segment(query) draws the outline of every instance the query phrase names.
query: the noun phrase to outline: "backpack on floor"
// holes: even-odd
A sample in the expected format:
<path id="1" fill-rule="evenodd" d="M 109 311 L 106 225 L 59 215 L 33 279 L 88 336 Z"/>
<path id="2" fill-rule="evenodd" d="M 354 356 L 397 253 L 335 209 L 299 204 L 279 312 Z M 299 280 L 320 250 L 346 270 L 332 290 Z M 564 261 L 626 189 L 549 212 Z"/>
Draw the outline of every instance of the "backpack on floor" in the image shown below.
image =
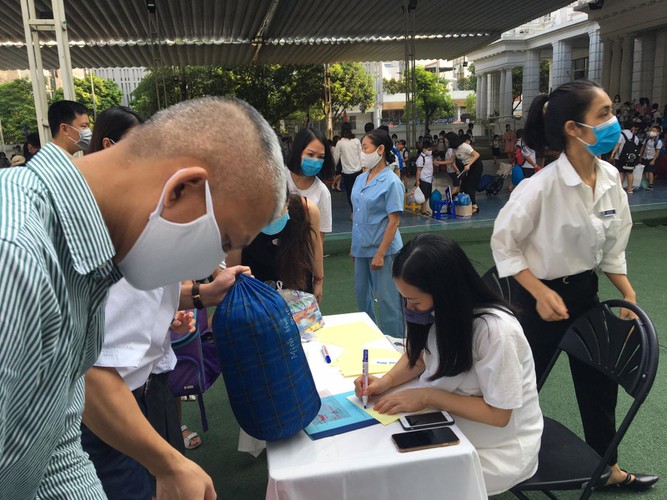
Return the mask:
<path id="1" fill-rule="evenodd" d="M 488 186 L 493 182 L 494 176 L 487 174 L 483 175 L 482 175 L 476 188 L 477 192 L 482 192 L 486 190 Z"/>
<path id="2" fill-rule="evenodd" d="M 169 385 L 174 396 L 197 396 L 200 410 L 203 430 L 207 432 L 208 426 L 203 398 L 203 393 L 207 391 L 219 376 L 221 372 L 218 356 L 217 348 L 214 342 L 212 332 L 208 325 L 208 316 L 206 308 L 194 311 L 196 326 L 196 331 L 184 334 L 171 332 L 172 347 L 177 359 L 177 364 L 169 376 Z"/>
<path id="3" fill-rule="evenodd" d="M 486 188 L 486 192 L 487 196 L 495 196 L 501 191 L 504 184 L 504 177 L 501 175 L 497 175 L 493 177 L 493 178 L 490 184 Z"/>

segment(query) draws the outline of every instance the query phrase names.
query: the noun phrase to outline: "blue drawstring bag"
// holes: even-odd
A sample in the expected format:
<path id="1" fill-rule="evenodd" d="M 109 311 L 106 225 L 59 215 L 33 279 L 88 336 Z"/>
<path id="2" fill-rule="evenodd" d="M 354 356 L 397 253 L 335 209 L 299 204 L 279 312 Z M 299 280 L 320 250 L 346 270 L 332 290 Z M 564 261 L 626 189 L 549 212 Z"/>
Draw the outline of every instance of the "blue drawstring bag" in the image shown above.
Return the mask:
<path id="1" fill-rule="evenodd" d="M 277 291 L 253 278 L 243 274 L 238 276 L 236 281 L 216 310 L 213 323 L 213 329 L 223 376 L 232 410 L 241 428 L 253 438 L 270 441 L 288 438 L 308 426 L 317 415 L 321 404 L 302 346 L 298 327 L 294 321 L 288 305 Z"/>
<path id="2" fill-rule="evenodd" d="M 512 173 L 511 175 L 512 179 L 512 183 L 515 187 L 516 186 L 523 180 L 524 180 L 524 174 L 522 168 L 517 164 L 516 163 L 512 169 Z"/>
<path id="3" fill-rule="evenodd" d="M 438 189 L 434 189 L 429 200 L 429 204 L 432 211 L 434 212 L 436 211 L 439 204 L 442 200 L 442 194 Z"/>
<path id="4" fill-rule="evenodd" d="M 471 205 L 471 200 L 468 194 L 464 193 L 459 193 L 456 198 L 456 204 L 460 206 L 464 206 Z"/>

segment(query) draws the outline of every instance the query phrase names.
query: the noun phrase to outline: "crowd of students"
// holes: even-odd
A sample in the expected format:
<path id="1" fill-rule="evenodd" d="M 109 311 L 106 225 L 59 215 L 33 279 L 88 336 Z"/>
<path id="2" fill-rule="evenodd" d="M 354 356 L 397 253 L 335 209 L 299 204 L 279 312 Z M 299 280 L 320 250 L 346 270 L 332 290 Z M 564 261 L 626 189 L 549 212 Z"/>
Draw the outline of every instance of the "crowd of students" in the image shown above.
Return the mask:
<path id="1" fill-rule="evenodd" d="M 534 99 L 523 131 L 509 138 L 513 155 L 518 143 L 535 171 L 536 153 L 561 152 L 552 164 L 516 187 L 496 220 L 490 244 L 499 274 L 516 280 L 520 293 L 510 304 L 489 289 L 459 246 L 443 236 L 419 235 L 404 246 L 399 228 L 405 193 L 406 143 L 371 125 L 359 140 L 346 122 L 334 147 L 316 128 L 299 130 L 285 158 L 277 137 L 257 112 L 241 101 L 214 98 L 188 101 L 159 113 L 147 122 L 125 107 L 102 112 L 92 132 L 85 107 L 67 100 L 54 103 L 48 111 L 53 140 L 25 167 L 0 174 L 3 216 L 0 232 L 0 366 L 4 367 L 0 385 L 0 492 L 11 491 L 20 497 L 148 498 L 167 492 L 179 498 L 215 498 L 211 478 L 183 455 L 184 441 L 177 405 L 165 381 L 175 362 L 168 329 L 187 331 L 195 327 L 187 310 L 218 305 L 241 272 L 311 293 L 321 302 L 324 289 L 323 239 L 332 229 L 331 195 L 323 180 L 339 174 L 345 187 L 352 217 L 351 256 L 354 262 L 354 287 L 359 310 L 367 312 L 385 334 L 406 339 L 406 353 L 383 378 L 372 378 L 364 394 L 360 380 L 355 381 L 356 394 L 374 397 L 373 406 L 383 414 L 433 407 L 451 412 L 479 453 L 488 494 L 501 493 L 535 473 L 543 424 L 536 384 L 569 324 L 598 301 L 598 272 L 604 273 L 626 301 L 636 302 L 636 293 L 627 276 L 625 252 L 631 229 L 630 210 L 616 169 L 598 157 L 618 148 L 621 132 L 611 98 L 593 82 L 575 81 Z M 480 156 L 463 130 L 420 139 L 416 181 L 425 194 L 430 191 L 435 166 L 444 166 L 479 211 L 474 195 L 482 170 Z M 614 434 L 617 387 L 585 364 L 569 361 L 587 442 L 602 455 Z M 613 455 L 608 485 L 638 491 L 652 487 L 658 476 L 624 472 Z M 217 149 L 220 135 L 247 146 L 243 155 Z M 194 141 L 185 131 L 206 115 L 206 136 Z M 387 391 L 417 377 L 420 389 Z M 142 158 L 133 154 L 146 144 L 162 145 Z M 70 155 L 83 150 L 89 154 L 76 160 Z M 191 281 L 211 275 L 206 284 Z M 494 154 L 504 147 L 497 137 Z M 650 160 L 647 146 L 640 154 Z"/>

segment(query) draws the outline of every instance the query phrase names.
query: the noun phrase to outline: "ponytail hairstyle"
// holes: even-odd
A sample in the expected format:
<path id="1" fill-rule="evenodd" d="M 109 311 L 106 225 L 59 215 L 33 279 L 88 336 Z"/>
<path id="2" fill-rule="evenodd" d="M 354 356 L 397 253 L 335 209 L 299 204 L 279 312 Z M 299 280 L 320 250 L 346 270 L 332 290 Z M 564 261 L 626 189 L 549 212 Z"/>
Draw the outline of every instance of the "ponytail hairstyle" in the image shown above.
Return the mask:
<path id="1" fill-rule="evenodd" d="M 561 85 L 549 94 L 540 94 L 532 102 L 524 127 L 525 141 L 528 146 L 539 154 L 543 154 L 546 148 L 556 151 L 565 151 L 567 140 L 564 130 L 564 126 L 567 121 L 583 122 L 586 114 L 595 95 L 600 86 L 592 81 L 584 80 L 576 80 Z"/>
<path id="2" fill-rule="evenodd" d="M 388 133 L 381 129 L 374 129 L 369 132 L 366 135 L 374 146 L 379 147 L 380 145 L 384 145 L 384 155 L 383 157 L 387 165 L 392 164 L 395 160 L 395 156 L 393 152 L 393 143 Z"/>

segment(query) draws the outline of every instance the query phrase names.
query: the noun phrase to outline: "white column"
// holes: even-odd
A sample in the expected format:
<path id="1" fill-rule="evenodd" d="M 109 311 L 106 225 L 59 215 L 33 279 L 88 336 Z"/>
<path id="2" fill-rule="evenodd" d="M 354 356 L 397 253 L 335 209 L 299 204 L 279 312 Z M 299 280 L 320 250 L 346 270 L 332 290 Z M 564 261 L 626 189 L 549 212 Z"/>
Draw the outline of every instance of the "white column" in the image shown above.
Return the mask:
<path id="1" fill-rule="evenodd" d="M 477 102 L 476 115 L 478 120 L 486 119 L 488 116 L 487 112 L 486 83 L 486 74 L 478 74 L 477 79 L 476 102 Z"/>
<path id="2" fill-rule="evenodd" d="M 500 72 L 499 95 L 499 110 L 500 116 L 508 116 L 507 107 L 507 100 L 505 94 L 505 87 L 506 73 L 503 68 Z"/>
<path id="3" fill-rule="evenodd" d="M 614 38 L 611 43 L 611 62 L 608 92 L 612 97 L 617 94 L 620 94 L 620 83 L 621 61 L 621 40 L 618 38 Z M 631 100 L 631 96 L 627 94 L 625 95 L 620 95 L 622 103 L 623 102 Z"/>
<path id="4" fill-rule="evenodd" d="M 612 39 L 606 39 L 602 42 L 603 46 L 603 52 L 602 75 L 602 79 L 601 84 L 604 89 L 610 94 L 610 77 L 611 73 L 612 53 Z M 610 96 L 613 97 L 613 94 Z"/>
<path id="5" fill-rule="evenodd" d="M 652 102 L 656 102 L 663 106 L 667 101 L 667 30 L 658 30 L 656 34 L 656 44 L 654 68 L 653 90 L 652 95 Z"/>
<path id="6" fill-rule="evenodd" d="M 498 91 L 499 77 L 497 72 L 489 73 L 487 83 L 488 86 L 487 90 L 489 95 L 488 104 L 488 111 L 490 115 L 492 114 L 499 113 L 498 102 Z"/>
<path id="7" fill-rule="evenodd" d="M 528 111 L 533 100 L 539 93 L 540 69 L 539 51 L 535 50 L 528 50 L 525 54 L 525 63 L 523 67 L 522 94 L 522 107 L 523 117 L 527 116 Z"/>
<path id="8" fill-rule="evenodd" d="M 513 95 L 513 68 L 511 67 L 506 69 L 505 89 L 504 91 L 505 95 L 505 99 L 508 107 L 508 115 L 513 115 L 513 106 L 514 108 L 513 100 L 514 102 Z"/>
<path id="9" fill-rule="evenodd" d="M 642 65 L 643 40 L 641 36 L 638 36 L 634 42 L 633 51 L 632 72 L 631 89 L 630 98 L 634 101 L 639 99 L 640 97 L 644 97 L 641 87 L 642 75 L 643 70 Z"/>
<path id="10" fill-rule="evenodd" d="M 621 63 L 619 79 L 620 80 L 619 93 L 622 101 L 627 100 L 627 96 L 631 96 L 632 86 L 633 70 L 634 48 L 634 37 L 632 34 L 628 34 L 622 39 L 621 58 Z"/>
<path id="11" fill-rule="evenodd" d="M 600 29 L 596 22 L 589 31 L 589 44 L 588 79 L 597 83 L 600 84 L 602 80 L 603 50 L 603 45 L 600 38 Z"/>
<path id="12" fill-rule="evenodd" d="M 642 66 L 640 76 L 640 89 L 641 97 L 646 97 L 651 99 L 653 94 L 654 88 L 653 89 L 655 68 L 656 48 L 656 32 L 647 32 L 642 37 L 642 47 L 641 56 Z M 658 103 L 665 105 L 662 101 Z M 656 102 L 652 100 L 651 103 Z"/>
<path id="13" fill-rule="evenodd" d="M 569 42 L 564 40 L 561 40 L 553 43 L 553 87 L 555 88 L 571 80 L 572 59 L 571 58 L 571 46 Z"/>

